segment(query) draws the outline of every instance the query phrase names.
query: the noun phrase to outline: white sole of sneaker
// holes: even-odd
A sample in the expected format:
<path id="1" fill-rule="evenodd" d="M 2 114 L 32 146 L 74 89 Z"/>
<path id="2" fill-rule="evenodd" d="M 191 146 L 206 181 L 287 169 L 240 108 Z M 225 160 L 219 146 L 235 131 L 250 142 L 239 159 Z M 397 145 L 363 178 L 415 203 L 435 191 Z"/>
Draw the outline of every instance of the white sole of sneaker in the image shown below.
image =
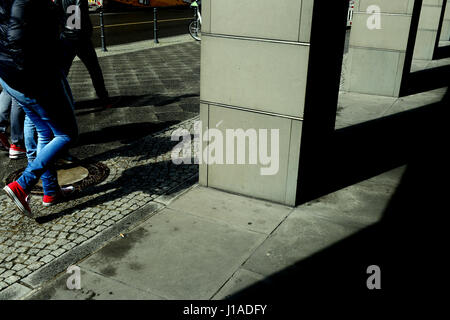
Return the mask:
<path id="1" fill-rule="evenodd" d="M 6 185 L 3 189 L 6 193 L 8 197 L 12 200 L 21 213 L 28 216 L 32 216 L 32 213 L 25 208 L 20 201 L 16 196 L 12 190 L 7 186 Z"/>
<path id="2" fill-rule="evenodd" d="M 18 153 L 9 151 L 9 158 L 12 159 L 16 159 L 25 158 L 26 156 L 26 154 L 24 153 Z"/>
<path id="3" fill-rule="evenodd" d="M 74 189 L 73 185 L 68 187 L 62 187 L 61 190 L 63 192 L 63 196 L 56 201 L 54 202 L 46 202 L 42 201 L 42 205 L 45 207 L 49 207 L 57 204 L 64 201 L 66 197 L 73 193 Z"/>

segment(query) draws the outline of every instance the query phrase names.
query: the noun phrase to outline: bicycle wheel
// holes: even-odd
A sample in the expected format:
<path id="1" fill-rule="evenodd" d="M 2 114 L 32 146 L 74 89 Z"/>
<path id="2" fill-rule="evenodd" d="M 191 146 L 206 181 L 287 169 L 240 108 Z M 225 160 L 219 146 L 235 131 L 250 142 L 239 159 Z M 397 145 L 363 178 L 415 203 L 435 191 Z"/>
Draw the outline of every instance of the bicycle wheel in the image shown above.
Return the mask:
<path id="1" fill-rule="evenodd" d="M 197 20 L 193 20 L 189 25 L 189 32 L 190 34 L 195 40 L 200 41 L 201 39 L 201 27 L 200 22 L 199 24 Z"/>

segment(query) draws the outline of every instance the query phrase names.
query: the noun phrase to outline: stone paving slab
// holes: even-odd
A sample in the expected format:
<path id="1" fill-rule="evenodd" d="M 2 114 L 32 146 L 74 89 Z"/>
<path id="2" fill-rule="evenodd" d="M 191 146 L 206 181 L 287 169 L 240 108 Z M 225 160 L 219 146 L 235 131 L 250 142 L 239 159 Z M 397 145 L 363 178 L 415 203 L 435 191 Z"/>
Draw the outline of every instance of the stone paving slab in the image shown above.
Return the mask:
<path id="1" fill-rule="evenodd" d="M 59 277 L 45 288 L 32 297 L 33 300 L 162 300 L 163 298 L 143 290 L 137 289 L 126 284 L 83 269 L 81 269 L 80 276 L 82 280 L 81 285 L 82 289 L 78 290 L 77 289 L 71 290 L 67 288 L 66 282 L 70 274 L 65 274 Z"/>
<path id="2" fill-rule="evenodd" d="M 282 270 L 301 260 L 306 258 L 353 234 L 362 229 L 379 221 L 390 198 L 394 193 L 398 182 L 402 175 L 404 168 L 393 170 L 372 178 L 368 182 L 364 181 L 312 201 L 296 208 L 242 266 L 246 269 L 267 276 Z M 393 174 L 397 176 L 396 180 L 391 180 Z M 381 182 L 376 184 L 378 178 Z"/>
<path id="3" fill-rule="evenodd" d="M 315 217 L 297 212 L 292 213 L 273 235 L 270 236 L 266 241 L 244 265 L 244 268 L 263 275 L 268 276 L 282 270 L 307 257 L 355 233 L 358 229 L 354 227 L 350 227 L 339 225 L 327 220 L 319 220 Z"/>
<path id="4" fill-rule="evenodd" d="M 395 191 L 398 185 L 398 178 L 403 175 L 405 168 L 401 167 L 390 171 L 379 176 L 367 181 L 363 181 L 350 187 L 344 188 L 336 192 L 332 193 L 310 202 L 305 205 L 295 209 L 293 214 L 306 215 L 313 216 L 321 221 L 329 221 L 335 224 L 352 228 L 360 229 L 378 222 L 382 217 L 387 201 Z M 383 183 L 383 178 L 387 180 L 386 178 L 394 174 L 397 176 L 396 180 L 389 183 Z"/>
<path id="5" fill-rule="evenodd" d="M 246 288 L 264 279 L 264 276 L 245 269 L 241 267 L 227 282 L 213 298 L 213 300 L 222 300 L 227 298 L 240 291 L 241 290 Z"/>
<path id="6" fill-rule="evenodd" d="M 10 300 L 15 299 L 18 297 L 25 296 L 31 292 L 31 289 L 19 283 L 13 283 L 13 284 L 4 288 L 4 290 L 0 291 L 0 300 Z"/>
<path id="7" fill-rule="evenodd" d="M 215 190 L 210 188 L 201 187 L 197 187 L 191 191 L 185 194 L 167 206 L 176 210 L 184 211 L 197 216 L 218 221 L 224 222 L 233 226 L 249 230 L 266 234 L 270 234 L 286 217 L 292 210 L 291 208 L 265 201 L 248 198 Z M 203 199 L 199 202 L 197 199 Z"/>
<path id="8" fill-rule="evenodd" d="M 392 106 L 383 113 L 383 116 L 386 116 L 418 108 L 433 104 L 433 103 L 437 103 L 441 102 L 448 89 L 446 87 L 437 89 L 421 93 L 398 98 Z"/>
<path id="9" fill-rule="evenodd" d="M 111 97 L 125 96 L 140 97 L 156 100 L 160 97 L 165 98 L 173 98 L 181 94 L 189 93 L 198 94 L 199 86 L 200 62 L 199 58 L 200 44 L 191 41 L 184 43 L 131 52 L 103 57 L 99 59 L 108 91 Z M 76 101 L 97 98 L 87 70 L 81 62 L 77 61 L 72 66 L 68 78 Z M 151 105 L 150 102 L 143 105 Z"/>
<path id="10" fill-rule="evenodd" d="M 39 288 L 44 283 L 54 278 L 56 274 L 66 271 L 67 267 L 75 264 L 85 257 L 88 256 L 101 247 L 108 241 L 118 236 L 141 221 L 146 219 L 150 216 L 163 208 L 162 204 L 151 203 L 136 211 L 89 239 L 74 247 L 70 250 L 53 260 L 21 280 L 19 282 L 33 289 Z"/>
<path id="11" fill-rule="evenodd" d="M 262 242 L 266 236 L 262 234 L 235 228 L 222 223 L 215 222 L 183 212 L 166 208 L 157 214 L 123 238 L 110 243 L 95 254 L 81 263 L 79 267 L 101 274 L 143 290 L 149 291 L 169 299 L 210 299 L 232 275 L 235 271 Z"/>
<path id="12" fill-rule="evenodd" d="M 336 119 L 336 129 L 368 121 L 379 118 L 388 110 L 392 107 L 392 105 L 396 102 L 397 98 L 365 94 L 350 92 L 340 91 L 339 94 L 337 118 Z"/>

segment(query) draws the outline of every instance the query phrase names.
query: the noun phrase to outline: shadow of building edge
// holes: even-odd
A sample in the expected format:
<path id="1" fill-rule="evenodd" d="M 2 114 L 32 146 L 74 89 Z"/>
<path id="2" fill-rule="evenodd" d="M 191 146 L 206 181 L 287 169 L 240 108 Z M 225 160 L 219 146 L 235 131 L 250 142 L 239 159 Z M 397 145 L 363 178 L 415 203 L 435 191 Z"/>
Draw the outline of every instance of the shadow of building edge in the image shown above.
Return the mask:
<path id="1" fill-rule="evenodd" d="M 408 160 L 418 152 L 417 147 L 431 139 L 430 134 L 436 130 L 436 126 L 447 113 L 448 106 L 445 101 L 437 103 L 370 121 L 342 129 L 336 130 L 327 145 L 323 145 L 320 151 L 320 158 L 316 159 L 310 158 L 310 162 L 304 162 L 309 174 L 304 177 L 309 179 L 304 182 L 299 204 L 309 201 L 329 193 L 374 176 L 407 163 Z"/>
<path id="2" fill-rule="evenodd" d="M 441 46 L 436 49 L 435 54 L 433 58 L 435 59 L 439 59 L 450 58 L 450 45 L 446 45 L 448 46 Z"/>
<path id="3" fill-rule="evenodd" d="M 449 4 L 445 1 L 443 1 L 442 9 L 438 27 L 438 32 L 436 36 L 436 41 L 434 47 L 433 60 L 438 59 L 449 58 L 450 56 L 450 46 L 439 46 L 439 44 L 441 37 L 442 30 L 445 18 L 446 10 L 450 10 L 450 8 L 446 6 Z"/>

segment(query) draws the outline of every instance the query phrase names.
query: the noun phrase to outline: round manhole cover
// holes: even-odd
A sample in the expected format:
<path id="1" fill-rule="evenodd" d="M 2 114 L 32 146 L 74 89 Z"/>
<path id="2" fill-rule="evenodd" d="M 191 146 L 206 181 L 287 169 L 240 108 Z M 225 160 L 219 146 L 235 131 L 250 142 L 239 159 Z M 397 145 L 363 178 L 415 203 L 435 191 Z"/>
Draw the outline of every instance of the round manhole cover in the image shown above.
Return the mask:
<path id="1" fill-rule="evenodd" d="M 72 185 L 76 183 L 81 181 L 89 176 L 89 172 L 87 168 L 80 166 L 79 166 L 67 169 L 61 169 L 57 171 L 57 175 L 59 184 L 64 186 L 65 185 Z M 42 187 L 42 181 L 40 180 L 37 185 L 37 186 Z"/>
<path id="2" fill-rule="evenodd" d="M 83 164 L 79 163 L 68 166 L 63 166 L 57 167 L 58 182 L 62 187 L 72 185 L 75 189 L 75 191 L 79 191 L 89 186 L 99 184 L 107 178 L 109 174 L 109 168 L 102 163 L 98 162 L 91 164 Z M 23 168 L 12 173 L 5 179 L 5 183 L 8 184 L 18 179 L 25 169 Z M 32 190 L 31 194 L 43 194 L 41 179 L 36 186 Z"/>

